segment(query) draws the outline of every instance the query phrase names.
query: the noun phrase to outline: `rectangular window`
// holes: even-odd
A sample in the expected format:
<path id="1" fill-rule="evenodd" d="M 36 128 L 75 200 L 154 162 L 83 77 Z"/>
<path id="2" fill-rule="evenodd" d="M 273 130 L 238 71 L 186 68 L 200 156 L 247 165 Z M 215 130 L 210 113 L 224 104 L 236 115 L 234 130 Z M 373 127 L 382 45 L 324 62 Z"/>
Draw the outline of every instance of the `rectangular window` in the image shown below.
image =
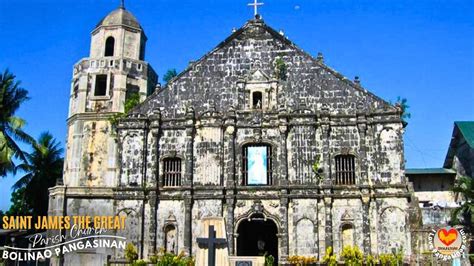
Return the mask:
<path id="1" fill-rule="evenodd" d="M 272 185 L 272 174 L 271 147 L 268 145 L 249 145 L 243 148 L 243 185 Z"/>
<path id="2" fill-rule="evenodd" d="M 338 185 L 355 185 L 355 157 L 351 155 L 339 155 L 335 157 L 336 175 L 335 184 Z"/>
<path id="3" fill-rule="evenodd" d="M 177 158 L 167 158 L 169 159 L 164 159 L 163 164 L 164 173 L 163 186 L 166 187 L 172 187 L 181 186 L 181 159 Z"/>
<path id="4" fill-rule="evenodd" d="M 95 85 L 95 89 L 94 96 L 105 96 L 107 91 L 107 75 L 97 75 L 96 78 Z"/>

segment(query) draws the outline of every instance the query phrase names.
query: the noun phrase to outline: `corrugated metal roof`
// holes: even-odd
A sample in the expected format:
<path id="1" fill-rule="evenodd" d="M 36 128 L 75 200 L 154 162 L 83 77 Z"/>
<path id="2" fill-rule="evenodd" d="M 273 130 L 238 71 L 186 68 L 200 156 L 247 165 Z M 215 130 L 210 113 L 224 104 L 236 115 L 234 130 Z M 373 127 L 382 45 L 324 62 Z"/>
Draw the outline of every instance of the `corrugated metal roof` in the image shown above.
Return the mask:
<path id="1" fill-rule="evenodd" d="M 456 172 L 455 171 L 451 169 L 441 168 L 413 168 L 409 169 L 406 169 L 405 172 L 406 174 L 410 175 L 414 175 L 418 174 L 420 175 L 435 174 L 456 174 Z"/>
<path id="2" fill-rule="evenodd" d="M 474 149 L 474 121 L 456 121 L 455 123 L 461 132 L 464 138 L 470 147 Z"/>

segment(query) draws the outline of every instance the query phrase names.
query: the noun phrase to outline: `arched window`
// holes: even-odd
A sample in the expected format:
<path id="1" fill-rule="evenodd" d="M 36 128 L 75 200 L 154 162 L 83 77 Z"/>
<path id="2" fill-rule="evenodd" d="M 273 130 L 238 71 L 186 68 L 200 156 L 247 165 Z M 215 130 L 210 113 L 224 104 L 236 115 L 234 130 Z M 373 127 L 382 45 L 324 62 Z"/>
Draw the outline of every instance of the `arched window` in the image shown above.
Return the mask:
<path id="1" fill-rule="evenodd" d="M 335 184 L 338 185 L 353 185 L 357 182 L 355 182 L 356 178 L 355 173 L 355 156 L 351 155 L 339 155 L 335 157 Z"/>
<path id="2" fill-rule="evenodd" d="M 115 42 L 114 38 L 110 36 L 106 39 L 105 50 L 105 56 L 114 56 L 114 50 Z"/>
<path id="3" fill-rule="evenodd" d="M 181 159 L 177 158 L 167 158 L 163 160 L 163 168 L 164 172 L 163 181 L 163 186 L 166 187 L 172 187 L 181 186 Z"/>
<path id="4" fill-rule="evenodd" d="M 252 93 L 252 108 L 255 109 L 262 109 L 263 102 L 262 93 L 257 91 Z"/>
<path id="5" fill-rule="evenodd" d="M 272 185 L 272 155 L 271 146 L 266 144 L 248 144 L 243 147 L 242 173 L 243 175 L 242 185 Z"/>

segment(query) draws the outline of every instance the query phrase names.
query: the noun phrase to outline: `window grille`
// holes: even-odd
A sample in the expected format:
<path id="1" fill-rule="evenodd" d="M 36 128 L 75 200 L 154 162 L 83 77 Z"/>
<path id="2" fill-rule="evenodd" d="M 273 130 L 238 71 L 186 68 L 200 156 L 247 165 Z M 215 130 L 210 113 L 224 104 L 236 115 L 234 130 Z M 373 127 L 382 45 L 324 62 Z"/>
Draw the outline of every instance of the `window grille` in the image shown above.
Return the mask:
<path id="1" fill-rule="evenodd" d="M 336 174 L 335 183 L 337 185 L 354 185 L 355 183 L 355 157 L 352 155 L 339 155 L 335 157 Z"/>
<path id="2" fill-rule="evenodd" d="M 177 158 L 167 158 L 169 159 L 164 159 L 163 163 L 164 175 L 163 186 L 166 187 L 172 187 L 181 186 L 181 159 Z"/>

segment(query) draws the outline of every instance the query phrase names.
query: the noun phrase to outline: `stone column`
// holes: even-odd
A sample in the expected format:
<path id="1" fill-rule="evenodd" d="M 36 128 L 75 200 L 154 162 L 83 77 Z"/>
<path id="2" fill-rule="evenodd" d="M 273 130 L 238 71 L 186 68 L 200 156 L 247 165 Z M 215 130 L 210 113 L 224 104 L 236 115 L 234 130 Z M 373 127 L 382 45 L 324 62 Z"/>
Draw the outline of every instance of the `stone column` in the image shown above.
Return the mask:
<path id="1" fill-rule="evenodd" d="M 193 200 L 191 192 L 193 184 L 193 146 L 195 130 L 194 119 L 194 109 L 191 107 L 186 110 L 186 143 L 185 166 L 185 171 L 183 183 L 183 186 L 189 189 L 183 193 L 185 207 L 185 211 L 184 240 L 184 248 L 186 252 L 190 255 L 192 255 L 192 206 Z"/>
<path id="2" fill-rule="evenodd" d="M 234 221 L 234 215 L 235 201 L 235 197 L 232 192 L 232 195 L 227 195 L 226 198 L 227 210 L 225 222 L 226 224 L 227 237 L 229 254 L 232 256 L 236 254 L 234 246 L 234 232 L 233 234 L 234 228 L 233 229 Z"/>
<path id="3" fill-rule="evenodd" d="M 184 225 L 184 249 L 187 254 L 191 256 L 192 254 L 192 196 L 190 195 L 185 195 L 184 202 L 184 220 L 185 218 Z"/>
<path id="4" fill-rule="evenodd" d="M 370 211 L 369 213 L 370 207 L 370 196 L 362 196 L 362 205 L 363 213 L 362 217 L 363 227 L 362 229 L 363 233 L 362 235 L 363 239 L 363 244 L 364 254 L 370 254 L 371 252 L 371 238 L 370 233 L 371 235 L 370 228 Z"/>
<path id="5" fill-rule="evenodd" d="M 234 240 L 233 242 L 234 236 L 234 219 L 235 197 L 235 187 L 238 182 L 236 179 L 235 158 L 235 112 L 230 109 L 226 116 L 225 124 L 224 139 L 224 176 L 226 191 L 226 195 L 225 202 L 227 206 L 227 210 L 225 222 L 226 224 L 227 237 L 228 243 L 228 248 L 230 255 L 235 255 Z"/>
<path id="6" fill-rule="evenodd" d="M 287 260 L 289 253 L 289 246 L 288 223 L 288 204 L 289 202 L 288 197 L 288 193 L 286 189 L 281 189 L 280 208 L 281 229 L 279 237 L 280 239 L 280 243 L 279 252 L 280 262 L 285 261 Z"/>
<path id="7" fill-rule="evenodd" d="M 287 145 L 288 127 L 287 114 L 285 110 L 281 109 L 279 112 L 279 119 L 280 141 L 280 149 L 279 156 L 280 154 L 279 163 L 279 171 L 278 184 L 284 186 L 288 184 L 288 170 Z M 275 184 L 275 178 L 273 178 L 274 182 Z"/>
<path id="8" fill-rule="evenodd" d="M 195 130 L 194 123 L 195 122 L 194 117 L 194 111 L 192 107 L 189 107 L 186 113 L 186 141 L 185 164 L 185 171 L 184 175 L 183 186 L 188 187 L 192 187 L 193 179 L 193 146 Z"/>
<path id="9" fill-rule="evenodd" d="M 148 161 L 144 163 L 148 165 L 147 169 L 146 178 L 147 187 L 152 188 L 157 188 L 159 184 L 159 177 L 158 173 L 159 163 L 159 148 L 160 126 L 160 114 L 156 114 L 151 117 L 148 144 Z"/>
<path id="10" fill-rule="evenodd" d="M 157 219 L 156 215 L 157 211 L 157 195 L 156 191 L 150 191 L 147 196 L 148 198 L 148 207 L 150 211 L 150 220 L 148 224 L 149 228 L 148 229 L 148 240 L 147 238 L 148 243 L 147 244 L 148 248 L 147 253 L 148 253 L 148 257 L 152 254 L 157 254 L 157 236 L 156 232 L 157 228 Z"/>
<path id="11" fill-rule="evenodd" d="M 225 185 L 227 189 L 233 189 L 238 182 L 235 178 L 236 178 L 235 165 L 235 137 L 236 133 L 235 124 L 235 112 L 231 109 L 227 114 L 224 124 L 225 128 L 224 135 L 224 142 L 223 146 L 224 148 L 224 152 L 223 156 L 224 158 L 224 175 Z"/>
<path id="12" fill-rule="evenodd" d="M 149 212 L 149 222 L 145 223 L 148 232 L 145 239 L 147 247 L 148 245 L 147 252 L 148 257 L 158 253 L 157 248 L 157 219 L 158 197 L 157 193 L 159 184 L 158 180 L 160 179 L 158 174 L 159 160 L 159 148 L 160 126 L 161 113 L 157 111 L 150 117 L 151 123 L 150 122 L 147 152 L 147 161 L 143 162 L 147 165 L 145 178 L 147 187 L 155 190 L 151 190 L 144 196 L 148 199 L 144 203 L 144 208 L 147 207 Z"/>
<path id="13" fill-rule="evenodd" d="M 332 184 L 331 175 L 331 168 L 330 149 L 329 145 L 330 129 L 329 115 L 323 110 L 323 112 L 321 115 L 321 129 L 322 139 L 323 169 L 323 175 L 325 176 L 324 180 L 325 179 L 323 184 L 328 184 L 326 185 Z"/>
<path id="14" fill-rule="evenodd" d="M 369 184 L 368 176 L 367 153 L 367 147 L 366 134 L 367 126 L 366 121 L 367 123 L 365 116 L 363 115 L 358 114 L 357 116 L 357 120 L 358 124 L 357 124 L 359 135 L 360 140 L 359 151 L 359 156 L 358 165 L 360 165 L 360 177 L 358 181 L 358 184 Z"/>
<path id="15" fill-rule="evenodd" d="M 333 231 L 332 224 L 332 198 L 328 197 L 324 197 L 325 211 L 325 244 L 326 248 L 330 246 L 333 247 L 333 234 L 332 229 Z M 330 193 L 330 192 L 331 191 L 327 192 Z"/>

